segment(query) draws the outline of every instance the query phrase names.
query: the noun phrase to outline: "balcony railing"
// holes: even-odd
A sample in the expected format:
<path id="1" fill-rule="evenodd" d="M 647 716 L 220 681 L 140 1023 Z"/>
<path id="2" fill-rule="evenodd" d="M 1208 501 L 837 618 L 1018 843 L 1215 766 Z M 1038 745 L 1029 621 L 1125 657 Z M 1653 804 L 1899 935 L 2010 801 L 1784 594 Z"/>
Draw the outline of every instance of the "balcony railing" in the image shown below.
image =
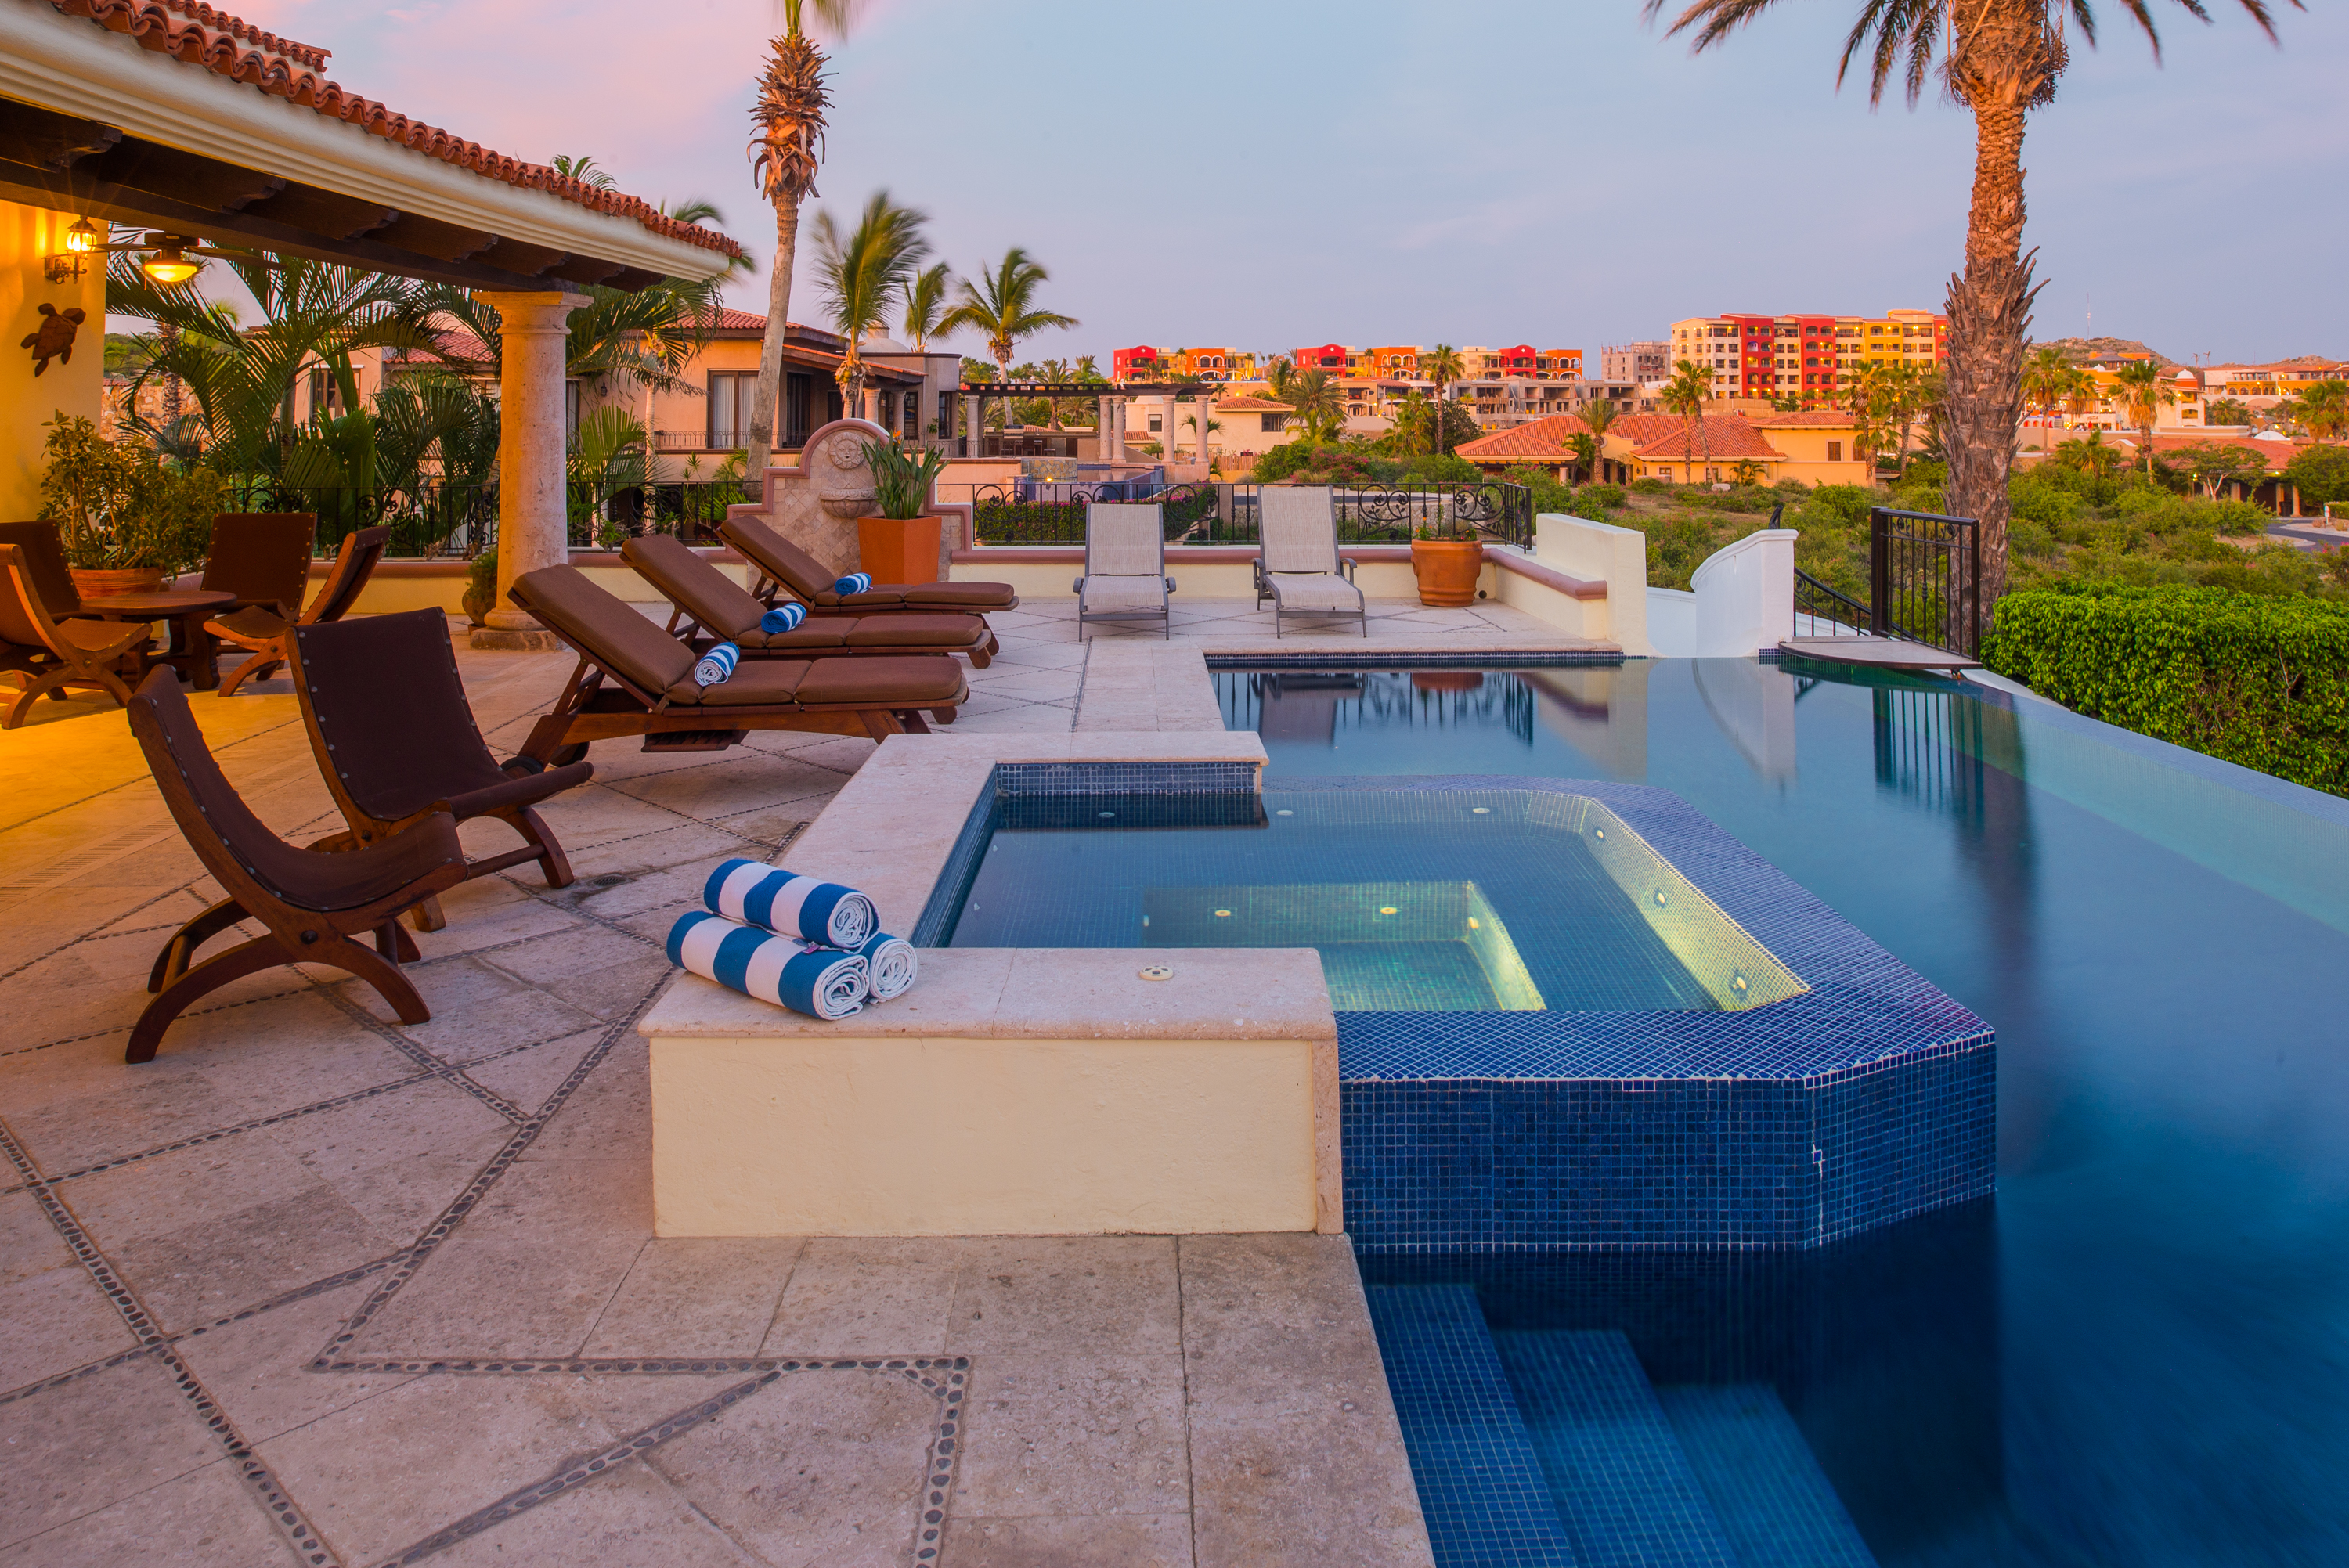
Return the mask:
<path id="1" fill-rule="evenodd" d="M 975 532 L 983 544 L 1072 544 L 1084 542 L 1086 506 L 1092 502 L 1156 501 L 1164 506 L 1165 535 L 1171 544 L 1255 543 L 1259 538 L 1256 484 L 1121 482 L 1093 484 L 1017 481 L 972 489 Z M 1526 487 L 1497 480 L 1430 490 L 1333 488 L 1338 536 L 1341 543 L 1407 543 L 1423 526 L 1446 531 L 1464 527 L 1517 547 L 1530 546 L 1533 528 L 1532 492 Z"/>

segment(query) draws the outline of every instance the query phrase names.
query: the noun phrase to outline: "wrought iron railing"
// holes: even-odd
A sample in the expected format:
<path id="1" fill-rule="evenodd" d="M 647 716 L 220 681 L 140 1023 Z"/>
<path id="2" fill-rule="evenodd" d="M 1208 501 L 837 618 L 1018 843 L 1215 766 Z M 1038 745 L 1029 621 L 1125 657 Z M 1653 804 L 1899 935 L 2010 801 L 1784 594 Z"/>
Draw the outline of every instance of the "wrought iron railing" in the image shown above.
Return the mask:
<path id="1" fill-rule="evenodd" d="M 256 477 L 231 484 L 222 510 L 256 512 L 309 512 L 317 518 L 316 553 L 331 557 L 346 536 L 359 529 L 381 525 L 392 530 L 387 554 L 409 559 L 469 558 L 495 542 L 497 491 L 490 485 L 454 485 L 430 480 L 406 486 L 361 487 L 305 485 Z"/>
<path id="2" fill-rule="evenodd" d="M 1982 613 L 1980 528 L 1976 520 L 1876 507 L 1870 513 L 1870 623 L 1877 634 L 1920 642 L 1971 657 L 1979 653 Z"/>
<path id="3" fill-rule="evenodd" d="M 1257 485 L 1206 482 L 1169 486 L 1151 480 L 1095 482 L 1019 480 L 973 488 L 975 532 L 987 544 L 1072 544 L 1083 542 L 1085 507 L 1092 502 L 1158 501 L 1166 508 L 1165 527 L 1168 542 L 1190 544 L 1253 543 L 1259 539 Z M 1342 543 L 1406 542 L 1425 528 L 1445 532 L 1466 529 L 1523 548 L 1531 545 L 1533 521 L 1532 496 L 1527 487 L 1495 480 L 1433 489 L 1335 488 L 1332 496 L 1339 538 Z"/>
<path id="4" fill-rule="evenodd" d="M 1867 635 L 1874 625 L 1868 606 L 1796 568 L 1794 601 L 1793 635 L 1799 638 Z"/>

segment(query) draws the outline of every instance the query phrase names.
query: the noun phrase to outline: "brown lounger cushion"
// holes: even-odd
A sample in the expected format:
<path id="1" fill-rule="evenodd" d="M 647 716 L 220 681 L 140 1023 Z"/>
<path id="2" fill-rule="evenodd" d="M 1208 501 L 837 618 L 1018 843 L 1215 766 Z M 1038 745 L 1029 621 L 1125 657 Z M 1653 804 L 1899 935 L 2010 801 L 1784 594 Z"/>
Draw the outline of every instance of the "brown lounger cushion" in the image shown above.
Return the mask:
<path id="1" fill-rule="evenodd" d="M 722 572 L 673 535 L 655 534 L 630 539 L 622 545 L 622 558 L 710 634 L 740 641 L 757 627 L 765 607 Z"/>
<path id="2" fill-rule="evenodd" d="M 806 650 L 834 651 L 849 645 L 849 635 L 862 622 L 845 617 L 812 617 L 790 633 L 770 634 L 753 628 L 731 638 L 743 651 L 773 654 Z"/>
<path id="3" fill-rule="evenodd" d="M 949 583 L 917 584 L 876 584 L 867 592 L 843 596 L 832 590 L 839 575 L 825 569 L 820 562 L 765 525 L 749 518 L 729 518 L 720 531 L 744 553 L 776 578 L 794 595 L 820 608 L 892 610 L 915 604 L 981 610 L 1012 608 L 1018 601 L 1011 584 L 987 583 Z"/>
<path id="4" fill-rule="evenodd" d="M 959 665 L 950 657 L 923 655 L 812 660 L 798 686 L 797 698 L 802 705 L 820 706 L 832 704 L 916 707 L 957 704 L 967 699 L 968 689 Z"/>
<path id="5" fill-rule="evenodd" d="M 902 585 L 903 601 L 910 605 L 977 610 L 1010 608 L 1018 600 L 1011 584 L 979 582 L 947 582 L 933 583 Z"/>
<path id="6" fill-rule="evenodd" d="M 597 587 L 575 568 L 559 564 L 526 573 L 515 582 L 527 602 L 517 600 L 519 607 L 539 617 L 613 673 L 641 690 L 692 701 L 698 689 L 690 678 L 695 658 L 691 652 L 628 604 Z"/>

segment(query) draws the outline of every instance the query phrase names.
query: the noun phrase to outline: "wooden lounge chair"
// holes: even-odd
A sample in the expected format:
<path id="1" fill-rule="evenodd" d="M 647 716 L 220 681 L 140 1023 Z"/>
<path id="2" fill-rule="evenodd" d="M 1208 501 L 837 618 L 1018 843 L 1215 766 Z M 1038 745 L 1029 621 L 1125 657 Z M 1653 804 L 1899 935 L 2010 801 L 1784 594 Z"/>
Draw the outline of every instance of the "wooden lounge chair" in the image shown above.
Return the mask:
<path id="1" fill-rule="evenodd" d="M 253 815 L 217 766 L 171 670 L 151 671 L 129 704 L 129 720 L 163 799 L 191 848 L 228 896 L 182 925 L 167 943 L 151 970 L 147 989 L 155 995 L 132 1028 L 125 1061 L 150 1062 L 168 1025 L 194 1000 L 229 982 L 272 967 L 300 963 L 339 968 L 371 984 L 405 1024 L 427 1022 L 430 1012 L 398 964 L 419 956 L 415 944 L 397 923 L 402 912 L 465 879 L 465 861 L 453 820 L 444 815 L 427 817 L 398 835 L 345 852 L 326 852 L 289 845 Z M 196 964 L 194 956 L 208 939 L 247 919 L 262 923 L 265 933 Z M 375 939 L 373 951 L 353 939 L 369 932 Z"/>
<path id="2" fill-rule="evenodd" d="M 1093 503 L 1087 508 L 1085 573 L 1075 580 L 1074 590 L 1078 596 L 1080 641 L 1087 620 L 1160 619 L 1164 636 L 1171 638 L 1170 595 L 1176 584 L 1164 572 L 1164 508 L 1158 503 Z"/>
<path id="3" fill-rule="evenodd" d="M 760 618 L 767 608 L 707 560 L 673 535 L 651 534 L 626 540 L 620 551 L 625 561 L 676 606 L 667 628 L 691 647 L 713 641 L 733 641 L 746 657 L 815 658 L 842 655 L 964 654 L 979 668 L 987 667 L 999 645 L 981 616 L 956 614 L 810 616 L 791 632 L 771 634 L 760 630 Z"/>
<path id="4" fill-rule="evenodd" d="M 322 774 L 349 829 L 312 847 L 346 850 L 379 842 L 439 812 L 460 823 L 486 817 L 504 821 L 522 838 L 522 846 L 467 862 L 468 880 L 535 861 L 552 889 L 574 881 L 563 850 L 533 807 L 555 794 L 588 780 L 594 769 L 585 760 L 555 769 L 517 760 L 502 767 L 494 760 L 474 721 L 456 663 L 445 614 L 424 610 L 294 626 L 286 645 L 295 692 Z M 431 931 L 444 924 L 436 899 L 428 899 L 413 912 L 417 929 Z"/>
<path id="5" fill-rule="evenodd" d="M 13 542 L 0 543 L 0 672 L 16 673 L 24 682 L 0 722 L 0 728 L 18 728 L 33 701 L 46 691 L 62 701 L 68 686 L 96 687 L 127 707 L 134 694 L 116 666 L 151 640 L 151 626 L 144 622 L 119 623 L 83 618 L 57 619 L 51 607 L 63 601 L 56 582 L 69 594 L 73 586 L 54 524 L 4 524 Z"/>
<path id="6" fill-rule="evenodd" d="M 295 621 L 257 605 L 237 610 L 207 623 L 206 629 L 221 640 L 249 650 L 252 655 L 220 686 L 220 696 L 230 696 L 249 678 L 267 678 L 286 658 L 285 639 L 292 625 L 337 622 L 349 611 L 386 550 L 390 530 L 386 526 L 358 530 L 345 537 L 323 587 Z"/>
<path id="7" fill-rule="evenodd" d="M 719 525 L 720 537 L 742 554 L 761 574 L 751 590 L 755 597 L 771 605 L 780 591 L 807 604 L 813 614 L 936 614 L 941 612 L 984 613 L 1014 609 L 1019 601 L 1011 584 L 971 582 L 891 584 L 875 583 L 864 593 L 843 596 L 833 591 L 839 576 L 752 516 L 731 515 Z"/>
<path id="8" fill-rule="evenodd" d="M 237 596 L 229 614 L 256 607 L 272 612 L 288 623 L 297 618 L 308 592 L 309 567 L 314 555 L 316 527 L 315 515 L 308 513 L 217 514 L 212 524 L 211 544 L 200 586 L 204 591 L 230 593 Z"/>
<path id="9" fill-rule="evenodd" d="M 1259 554 L 1254 565 L 1258 609 L 1269 598 L 1276 608 L 1276 636 L 1283 635 L 1285 614 L 1355 617 L 1367 638 L 1367 601 L 1353 582 L 1355 562 L 1342 557 L 1338 547 L 1333 495 L 1330 487 L 1266 485 L 1258 489 Z"/>
<path id="10" fill-rule="evenodd" d="M 739 741 L 752 728 L 870 736 L 927 732 L 923 713 L 948 724 L 968 693 L 959 665 L 941 655 L 744 661 L 730 681 L 704 688 L 693 680 L 695 654 L 634 609 L 565 564 L 525 573 L 511 585 L 508 597 L 580 655 L 580 663 L 552 711 L 536 722 L 522 754 L 557 765 L 576 759 L 595 739 L 643 735 L 647 750 L 719 750 Z"/>

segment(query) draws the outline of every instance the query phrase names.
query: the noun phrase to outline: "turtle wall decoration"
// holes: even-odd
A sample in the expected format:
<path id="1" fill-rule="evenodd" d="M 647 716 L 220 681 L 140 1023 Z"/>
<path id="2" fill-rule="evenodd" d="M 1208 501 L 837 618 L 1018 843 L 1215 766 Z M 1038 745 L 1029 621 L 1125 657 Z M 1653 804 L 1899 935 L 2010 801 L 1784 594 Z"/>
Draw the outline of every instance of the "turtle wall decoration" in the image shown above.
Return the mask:
<path id="1" fill-rule="evenodd" d="M 26 335 L 20 342 L 20 347 L 32 350 L 35 361 L 34 374 L 36 377 L 45 372 L 50 359 L 54 357 L 61 364 L 69 364 L 78 330 L 88 317 L 81 307 L 68 307 L 61 313 L 47 301 L 37 304 L 37 312 L 44 318 L 35 332 Z"/>

